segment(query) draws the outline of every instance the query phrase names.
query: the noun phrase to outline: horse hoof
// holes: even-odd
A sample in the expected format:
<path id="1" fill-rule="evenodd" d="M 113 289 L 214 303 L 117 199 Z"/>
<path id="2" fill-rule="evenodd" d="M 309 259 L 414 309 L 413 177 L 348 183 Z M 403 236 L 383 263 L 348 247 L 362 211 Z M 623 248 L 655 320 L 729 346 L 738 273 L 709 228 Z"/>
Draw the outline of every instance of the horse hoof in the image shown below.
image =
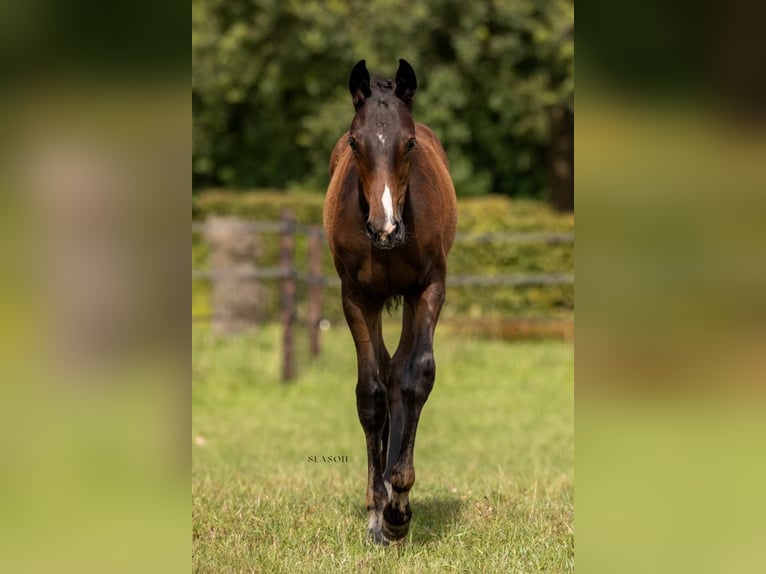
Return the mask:
<path id="1" fill-rule="evenodd" d="M 388 546 L 389 541 L 384 535 L 381 530 L 367 529 L 367 539 L 379 546 Z"/>
<path id="2" fill-rule="evenodd" d="M 408 534 L 412 514 L 408 506 L 404 514 L 388 506 L 383 510 L 383 523 L 382 532 L 385 537 L 393 541 L 400 540 Z"/>

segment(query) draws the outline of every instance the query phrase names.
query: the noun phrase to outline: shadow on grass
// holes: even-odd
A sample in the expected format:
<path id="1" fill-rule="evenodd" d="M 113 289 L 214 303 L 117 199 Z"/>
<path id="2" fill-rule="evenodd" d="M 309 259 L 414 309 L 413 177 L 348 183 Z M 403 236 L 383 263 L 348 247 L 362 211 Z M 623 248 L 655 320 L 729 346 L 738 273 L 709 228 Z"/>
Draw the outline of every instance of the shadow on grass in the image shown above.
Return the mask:
<path id="1" fill-rule="evenodd" d="M 449 535 L 459 516 L 461 509 L 465 502 L 457 498 L 452 498 L 441 496 L 434 496 L 423 499 L 410 500 L 413 514 L 412 522 L 410 526 L 410 536 L 406 537 L 403 541 L 411 540 L 412 545 L 421 545 L 437 541 Z M 355 506 L 355 513 L 361 519 L 366 521 L 367 515 L 366 506 Z M 407 544 L 397 546 L 401 549 L 406 548 Z"/>
<path id="2" fill-rule="evenodd" d="M 412 544 L 426 544 L 447 537 L 450 533 L 459 517 L 460 511 L 465 502 L 456 497 L 433 496 L 422 500 L 415 499 L 411 501 L 413 516 L 411 527 Z"/>

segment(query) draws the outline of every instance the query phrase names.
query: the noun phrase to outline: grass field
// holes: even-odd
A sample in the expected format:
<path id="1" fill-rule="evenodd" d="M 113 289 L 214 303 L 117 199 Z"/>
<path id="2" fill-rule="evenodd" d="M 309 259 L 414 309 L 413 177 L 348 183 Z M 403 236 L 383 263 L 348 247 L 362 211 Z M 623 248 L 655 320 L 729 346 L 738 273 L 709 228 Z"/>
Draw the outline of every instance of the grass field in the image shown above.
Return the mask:
<path id="1" fill-rule="evenodd" d="M 573 349 L 569 343 L 551 341 L 522 343 L 466 339 L 436 331 L 437 383 L 421 417 L 415 454 L 417 480 L 411 495 L 413 521 L 407 539 L 384 549 L 365 541 L 366 517 L 365 507 L 366 459 L 363 434 L 355 410 L 355 359 L 350 336 L 342 324 L 325 333 L 323 355 L 311 363 L 302 359 L 298 380 L 287 386 L 278 381 L 277 330 L 267 326 L 255 335 L 216 340 L 203 325 L 193 331 L 192 502 L 194 572 L 403 572 L 573 572 L 574 566 L 573 497 Z M 308 462 L 311 456 L 347 457 L 347 462 Z"/>

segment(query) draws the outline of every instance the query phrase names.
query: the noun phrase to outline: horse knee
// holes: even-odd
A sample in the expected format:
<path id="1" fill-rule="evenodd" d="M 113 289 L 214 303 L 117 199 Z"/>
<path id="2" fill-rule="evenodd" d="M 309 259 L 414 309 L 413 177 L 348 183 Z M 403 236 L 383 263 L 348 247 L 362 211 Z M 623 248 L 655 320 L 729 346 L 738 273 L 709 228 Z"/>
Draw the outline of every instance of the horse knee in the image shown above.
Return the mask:
<path id="1" fill-rule="evenodd" d="M 411 364 L 411 382 L 402 388 L 402 392 L 420 401 L 425 401 L 428 397 L 433 387 L 435 380 L 436 369 L 434 357 L 431 351 L 420 355 L 414 358 Z"/>
<path id="2" fill-rule="evenodd" d="M 386 388 L 378 378 L 360 379 L 356 387 L 356 395 L 357 409 L 360 421 L 363 427 L 376 430 L 381 429 L 385 423 L 387 412 L 387 393 Z"/>
<path id="3" fill-rule="evenodd" d="M 430 391 L 435 381 L 436 367 L 433 354 L 429 352 L 420 356 L 415 365 L 417 377 L 428 389 Z"/>

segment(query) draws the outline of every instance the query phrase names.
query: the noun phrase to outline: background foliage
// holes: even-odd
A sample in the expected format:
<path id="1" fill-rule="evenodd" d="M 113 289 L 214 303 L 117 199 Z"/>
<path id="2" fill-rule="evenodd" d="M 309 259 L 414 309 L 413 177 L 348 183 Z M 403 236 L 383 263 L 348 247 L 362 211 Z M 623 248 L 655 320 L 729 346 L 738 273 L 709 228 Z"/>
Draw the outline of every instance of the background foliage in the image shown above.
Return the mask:
<path id="1" fill-rule="evenodd" d="M 326 185 L 328 155 L 335 141 L 351 122 L 352 108 L 346 86 L 350 69 L 358 59 L 365 58 L 372 73 L 392 78 L 399 57 L 407 58 L 418 74 L 419 90 L 415 105 L 416 120 L 429 124 L 441 137 L 450 158 L 452 175 L 459 195 L 475 195 L 489 192 L 538 197 L 544 195 L 547 172 L 550 110 L 555 105 L 573 106 L 573 0 L 517 0 L 494 1 L 430 0 L 414 3 L 402 0 L 192 0 L 193 175 L 195 189 L 213 186 L 248 187 L 286 187 L 298 185 L 322 190 Z"/>

